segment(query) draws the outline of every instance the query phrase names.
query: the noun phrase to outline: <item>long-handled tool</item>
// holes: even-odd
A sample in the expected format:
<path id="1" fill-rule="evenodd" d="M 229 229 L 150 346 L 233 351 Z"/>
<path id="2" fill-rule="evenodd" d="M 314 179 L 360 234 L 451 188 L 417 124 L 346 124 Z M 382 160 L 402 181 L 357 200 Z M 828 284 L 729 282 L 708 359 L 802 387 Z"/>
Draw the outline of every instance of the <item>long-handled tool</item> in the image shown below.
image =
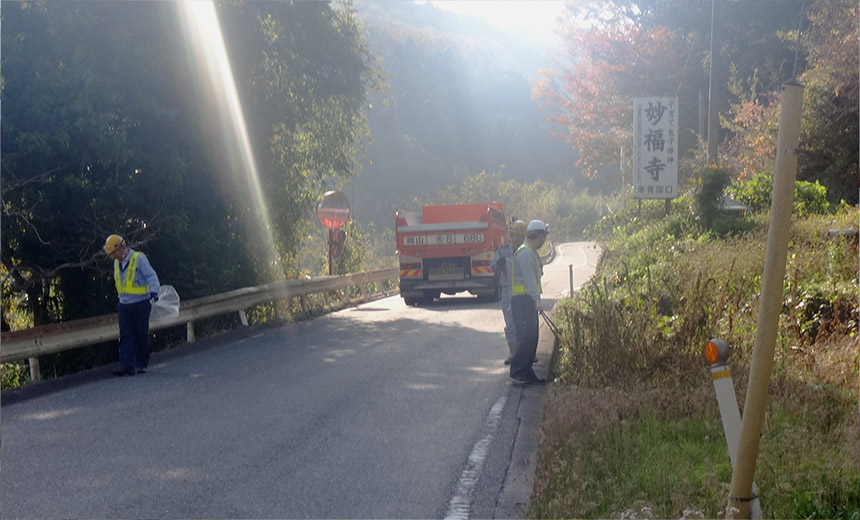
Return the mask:
<path id="1" fill-rule="evenodd" d="M 546 323 L 552 332 L 558 340 L 561 340 L 561 332 L 557 326 L 548 316 L 543 310 L 540 310 L 539 313 L 543 318 Z"/>

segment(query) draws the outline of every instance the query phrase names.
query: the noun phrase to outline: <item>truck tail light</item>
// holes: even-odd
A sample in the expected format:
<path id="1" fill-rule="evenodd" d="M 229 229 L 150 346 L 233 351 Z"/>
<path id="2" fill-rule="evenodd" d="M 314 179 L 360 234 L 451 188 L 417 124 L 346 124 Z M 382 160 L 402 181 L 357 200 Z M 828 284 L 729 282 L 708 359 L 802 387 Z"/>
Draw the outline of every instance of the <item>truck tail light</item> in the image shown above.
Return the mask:
<path id="1" fill-rule="evenodd" d="M 474 276 L 484 276 L 493 274 L 490 266 L 491 264 L 491 260 L 472 260 L 471 274 Z"/>
<path id="2" fill-rule="evenodd" d="M 418 277 L 423 277 L 422 264 L 419 262 L 416 263 L 400 263 L 400 274 L 401 278 Z"/>

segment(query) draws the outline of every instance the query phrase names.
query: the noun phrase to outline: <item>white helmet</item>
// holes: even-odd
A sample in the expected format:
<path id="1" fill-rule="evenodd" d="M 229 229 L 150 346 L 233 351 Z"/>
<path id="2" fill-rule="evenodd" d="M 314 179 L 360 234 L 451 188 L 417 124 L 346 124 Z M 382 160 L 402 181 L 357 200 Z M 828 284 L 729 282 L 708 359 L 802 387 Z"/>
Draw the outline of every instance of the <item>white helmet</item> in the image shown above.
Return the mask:
<path id="1" fill-rule="evenodd" d="M 527 236 L 531 237 L 533 235 L 537 236 L 540 232 L 547 233 L 547 226 L 543 221 L 539 220 L 531 220 L 527 226 L 526 233 L 527 231 Z"/>

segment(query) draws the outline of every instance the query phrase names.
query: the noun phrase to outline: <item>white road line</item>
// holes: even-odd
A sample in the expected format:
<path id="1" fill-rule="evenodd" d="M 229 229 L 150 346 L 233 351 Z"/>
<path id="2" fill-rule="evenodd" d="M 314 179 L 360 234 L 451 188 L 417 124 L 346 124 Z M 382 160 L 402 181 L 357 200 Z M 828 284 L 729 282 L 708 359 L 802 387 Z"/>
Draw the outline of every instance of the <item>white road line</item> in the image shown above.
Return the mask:
<path id="1" fill-rule="evenodd" d="M 250 337 L 241 339 L 236 342 L 237 344 L 252 340 L 261 337 L 265 335 L 265 333 L 259 333 L 255 335 Z"/>
<path id="2" fill-rule="evenodd" d="M 504 394 L 498 399 L 492 407 L 485 423 L 486 435 L 476 443 L 468 459 L 466 466 L 461 474 L 458 484 L 457 491 L 450 501 L 445 518 L 447 520 L 468 520 L 474 492 L 481 475 L 483 465 L 487 455 L 489 447 L 498 428 L 507 399 L 507 388 Z"/>
<path id="3" fill-rule="evenodd" d="M 573 266 L 574 268 L 587 266 L 588 262 L 587 257 L 582 246 L 578 245 L 574 245 L 572 242 L 567 244 L 561 244 L 556 247 L 557 254 L 554 259 L 550 265 L 553 265 L 557 263 L 561 263 L 564 257 L 564 254 L 562 250 L 562 245 L 569 245 L 575 247 L 579 251 L 582 258 L 582 263 Z"/>
<path id="4" fill-rule="evenodd" d="M 575 265 L 574 268 L 579 267 L 584 267 L 588 265 L 588 261 L 587 256 L 584 251 L 584 248 L 581 246 L 576 246 L 579 251 L 582 257 L 582 263 L 578 265 Z"/>
<path id="5" fill-rule="evenodd" d="M 557 253 L 554 258 L 550 265 L 553 265 L 557 263 L 560 263 L 562 258 L 563 258 L 563 252 L 560 244 L 556 247 L 556 251 Z"/>

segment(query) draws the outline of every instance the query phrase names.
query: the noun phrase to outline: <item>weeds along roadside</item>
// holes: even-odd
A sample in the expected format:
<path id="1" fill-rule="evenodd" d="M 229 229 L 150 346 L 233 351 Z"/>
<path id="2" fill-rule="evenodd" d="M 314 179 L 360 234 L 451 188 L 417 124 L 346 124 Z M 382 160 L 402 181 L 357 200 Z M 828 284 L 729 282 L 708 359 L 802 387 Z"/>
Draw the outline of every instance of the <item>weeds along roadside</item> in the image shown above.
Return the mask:
<path id="1" fill-rule="evenodd" d="M 564 332 L 554 372 L 557 383 L 549 388 L 535 491 L 530 510 L 531 517 L 722 517 L 732 475 L 709 369 L 701 350 L 709 338 L 722 337 L 734 348 L 730 364 L 739 402 L 743 403 L 754 341 L 762 268 L 766 245 L 767 215 L 713 222 L 725 232 L 700 232 L 690 217 L 663 215 L 646 207 L 641 217 L 622 213 L 596 227 L 608 240 L 596 275 L 574 299 L 561 302 L 555 314 Z M 854 227 L 857 209 L 842 208 L 833 214 L 795 218 L 789 247 L 784 305 L 781 313 L 772 380 L 756 475 L 765 518 L 858 518 L 858 454 L 857 243 L 849 237 L 827 237 L 827 229 Z M 696 211 L 684 211 L 682 199 L 672 214 L 691 215 Z"/>

